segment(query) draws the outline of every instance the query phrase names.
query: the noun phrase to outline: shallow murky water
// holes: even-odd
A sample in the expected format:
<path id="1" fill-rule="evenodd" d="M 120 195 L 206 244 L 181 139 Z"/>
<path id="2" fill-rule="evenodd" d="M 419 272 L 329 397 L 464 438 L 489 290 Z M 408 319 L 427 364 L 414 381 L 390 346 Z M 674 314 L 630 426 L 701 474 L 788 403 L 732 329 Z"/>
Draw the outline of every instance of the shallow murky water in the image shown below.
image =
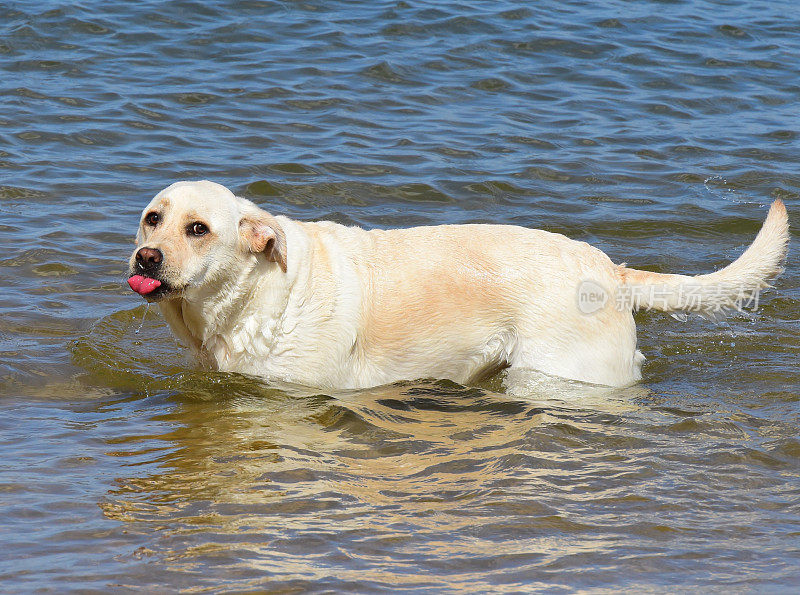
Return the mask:
<path id="1" fill-rule="evenodd" d="M 620 262 L 661 271 L 700 273 L 721 267 L 751 242 L 772 199 L 784 198 L 796 225 L 800 179 L 797 173 L 800 21 L 793 3 L 665 2 L 401 2 L 337 2 L 6 3 L 0 7 L 0 583 L 2 591 L 148 589 L 374 592 L 396 587 L 423 592 L 575 591 L 580 589 L 790 591 L 800 583 L 800 295 L 794 242 L 784 274 L 754 312 L 716 323 L 644 313 L 638 316 L 645 381 L 629 390 L 600 391 L 570 384 L 533 389 L 527 398 L 504 396 L 499 378 L 471 388 L 435 378 L 348 393 L 330 393 L 195 370 L 154 309 L 147 309 L 123 282 L 138 212 L 154 193 L 174 180 L 206 178 L 224 183 L 272 211 L 305 220 L 323 218 L 370 227 L 462 222 L 498 222 L 540 227 L 591 242 Z"/>

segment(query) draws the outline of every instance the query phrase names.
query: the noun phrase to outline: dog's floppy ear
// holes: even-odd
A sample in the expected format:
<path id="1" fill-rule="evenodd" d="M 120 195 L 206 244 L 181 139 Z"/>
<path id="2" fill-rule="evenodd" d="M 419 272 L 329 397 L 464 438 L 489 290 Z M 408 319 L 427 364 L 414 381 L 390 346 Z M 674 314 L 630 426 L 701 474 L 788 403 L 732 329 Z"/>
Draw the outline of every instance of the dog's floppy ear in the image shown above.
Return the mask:
<path id="1" fill-rule="evenodd" d="M 277 263 L 283 272 L 287 272 L 287 251 L 285 234 L 277 220 L 264 210 L 256 213 L 245 214 L 240 221 L 239 226 L 240 234 L 250 252 L 255 253 L 264 253 L 268 259 Z"/>

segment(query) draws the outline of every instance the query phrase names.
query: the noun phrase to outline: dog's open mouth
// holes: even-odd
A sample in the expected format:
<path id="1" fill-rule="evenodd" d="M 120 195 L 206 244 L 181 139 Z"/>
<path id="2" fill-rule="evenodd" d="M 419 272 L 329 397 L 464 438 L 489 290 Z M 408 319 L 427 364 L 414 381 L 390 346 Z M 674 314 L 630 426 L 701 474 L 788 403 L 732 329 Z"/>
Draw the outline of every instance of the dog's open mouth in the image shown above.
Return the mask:
<path id="1" fill-rule="evenodd" d="M 172 288 L 164 282 L 154 278 L 136 274 L 128 277 L 128 284 L 132 290 L 148 300 L 155 300 L 160 298 L 171 292 Z"/>
<path id="2" fill-rule="evenodd" d="M 145 277 L 141 275 L 133 275 L 128 279 L 128 283 L 133 291 L 142 295 L 146 295 L 151 293 L 160 287 L 163 284 L 159 280 L 152 278 Z"/>

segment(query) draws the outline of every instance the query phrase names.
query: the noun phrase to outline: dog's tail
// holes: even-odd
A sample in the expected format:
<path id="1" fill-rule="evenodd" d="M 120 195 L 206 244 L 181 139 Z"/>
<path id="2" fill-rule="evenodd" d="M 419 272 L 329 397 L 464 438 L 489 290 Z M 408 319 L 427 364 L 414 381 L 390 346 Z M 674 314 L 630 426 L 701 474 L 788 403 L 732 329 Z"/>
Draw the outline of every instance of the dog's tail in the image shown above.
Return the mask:
<path id="1" fill-rule="evenodd" d="M 724 268 L 713 273 L 695 276 L 664 274 L 633 269 L 621 264 L 617 271 L 621 280 L 617 297 L 619 303 L 629 303 L 632 309 L 650 309 L 668 312 L 693 312 L 713 318 L 727 310 L 757 305 L 758 293 L 764 288 L 769 286 L 769 281 L 781 273 L 789 239 L 788 216 L 784 203 L 780 200 L 775 199 L 755 240 L 739 258 Z"/>

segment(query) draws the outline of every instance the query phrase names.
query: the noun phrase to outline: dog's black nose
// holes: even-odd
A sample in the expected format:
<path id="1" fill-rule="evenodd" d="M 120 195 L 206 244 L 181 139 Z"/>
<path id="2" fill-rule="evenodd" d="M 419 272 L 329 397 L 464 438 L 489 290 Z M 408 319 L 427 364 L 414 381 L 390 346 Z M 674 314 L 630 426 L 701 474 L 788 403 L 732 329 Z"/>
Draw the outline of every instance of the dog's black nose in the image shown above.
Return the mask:
<path id="1" fill-rule="evenodd" d="M 143 247 L 137 251 L 135 258 L 136 261 L 139 266 L 144 269 L 155 269 L 160 265 L 163 259 L 163 255 L 161 251 L 153 248 Z"/>

